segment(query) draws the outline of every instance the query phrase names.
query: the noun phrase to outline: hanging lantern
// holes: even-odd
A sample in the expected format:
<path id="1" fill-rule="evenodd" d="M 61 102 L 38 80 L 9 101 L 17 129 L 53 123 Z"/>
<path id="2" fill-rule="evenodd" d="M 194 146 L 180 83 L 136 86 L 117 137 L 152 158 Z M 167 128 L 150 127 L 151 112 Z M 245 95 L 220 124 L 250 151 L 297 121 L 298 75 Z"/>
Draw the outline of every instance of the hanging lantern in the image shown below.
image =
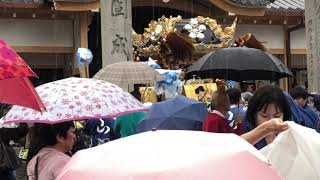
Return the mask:
<path id="1" fill-rule="evenodd" d="M 92 62 L 93 56 L 92 52 L 87 48 L 78 48 L 76 55 L 76 58 L 79 64 L 82 65 L 88 65 Z"/>

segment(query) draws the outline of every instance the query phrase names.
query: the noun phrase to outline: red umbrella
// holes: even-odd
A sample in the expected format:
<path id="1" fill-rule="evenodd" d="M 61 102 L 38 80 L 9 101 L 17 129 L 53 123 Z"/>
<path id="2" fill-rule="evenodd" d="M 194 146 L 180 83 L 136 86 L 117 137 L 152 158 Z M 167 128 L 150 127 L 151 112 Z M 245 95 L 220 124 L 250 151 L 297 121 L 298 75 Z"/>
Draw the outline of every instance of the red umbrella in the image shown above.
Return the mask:
<path id="1" fill-rule="evenodd" d="M 31 69 L 23 59 L 11 48 L 3 41 L 0 38 L 0 80 L 4 79 L 20 77 L 37 77 L 37 76 Z"/>
<path id="2" fill-rule="evenodd" d="M 13 105 L 18 105 L 34 109 L 40 111 L 45 108 L 45 107 L 30 81 L 27 77 L 38 77 L 31 69 L 23 59 L 11 48 L 7 45 L 4 41 L 0 40 L 0 103 L 12 104 Z"/>

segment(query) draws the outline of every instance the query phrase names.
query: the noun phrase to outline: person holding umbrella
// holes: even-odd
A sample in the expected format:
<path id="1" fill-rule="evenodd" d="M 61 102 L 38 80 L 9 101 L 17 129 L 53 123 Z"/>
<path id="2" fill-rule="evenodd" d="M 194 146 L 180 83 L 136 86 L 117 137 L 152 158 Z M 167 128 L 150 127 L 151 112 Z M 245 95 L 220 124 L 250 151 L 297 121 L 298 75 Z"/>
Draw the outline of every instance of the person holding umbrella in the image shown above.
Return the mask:
<path id="1" fill-rule="evenodd" d="M 66 163 L 70 160 L 69 156 L 64 153 L 70 152 L 73 147 L 76 140 L 75 127 L 73 121 L 69 122 L 65 122 L 56 124 L 41 124 L 36 128 L 40 128 L 36 132 L 38 133 L 39 143 L 39 147 L 35 151 L 36 155 L 30 160 L 27 166 L 27 173 L 30 180 L 40 180 L 44 179 L 49 180 L 54 180 L 58 175 Z"/>

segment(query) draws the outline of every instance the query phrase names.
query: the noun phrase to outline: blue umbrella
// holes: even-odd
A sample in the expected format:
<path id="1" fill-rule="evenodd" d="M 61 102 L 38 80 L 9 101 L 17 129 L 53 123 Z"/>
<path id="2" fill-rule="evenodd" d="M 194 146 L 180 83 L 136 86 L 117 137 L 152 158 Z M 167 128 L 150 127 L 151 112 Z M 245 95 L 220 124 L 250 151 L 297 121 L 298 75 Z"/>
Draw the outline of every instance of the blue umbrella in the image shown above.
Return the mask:
<path id="1" fill-rule="evenodd" d="M 138 123 L 137 128 L 137 132 L 143 132 L 151 130 L 155 128 L 157 129 L 176 130 L 200 130 L 202 122 L 206 117 L 208 113 L 206 108 L 206 104 L 202 102 L 189 99 L 184 96 L 178 96 L 175 98 L 170 100 L 157 103 L 151 106 L 149 112 L 143 120 Z"/>

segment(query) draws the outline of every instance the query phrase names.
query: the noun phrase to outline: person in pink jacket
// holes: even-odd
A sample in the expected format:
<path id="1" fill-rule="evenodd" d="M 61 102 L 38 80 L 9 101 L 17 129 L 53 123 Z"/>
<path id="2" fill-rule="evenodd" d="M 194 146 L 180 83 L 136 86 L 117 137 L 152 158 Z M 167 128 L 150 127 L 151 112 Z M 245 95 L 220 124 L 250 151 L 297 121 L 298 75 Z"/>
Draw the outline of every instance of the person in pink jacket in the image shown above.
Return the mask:
<path id="1" fill-rule="evenodd" d="M 63 122 L 65 123 L 60 123 L 52 125 L 48 124 L 42 124 L 38 126 L 35 135 L 39 137 L 38 143 L 40 143 L 40 148 L 39 146 L 40 151 L 30 160 L 27 166 L 27 173 L 30 180 L 54 180 L 58 175 L 63 168 L 66 163 L 70 160 L 70 156 L 65 154 L 70 151 L 73 147 L 76 140 L 75 128 L 73 122 Z"/>

